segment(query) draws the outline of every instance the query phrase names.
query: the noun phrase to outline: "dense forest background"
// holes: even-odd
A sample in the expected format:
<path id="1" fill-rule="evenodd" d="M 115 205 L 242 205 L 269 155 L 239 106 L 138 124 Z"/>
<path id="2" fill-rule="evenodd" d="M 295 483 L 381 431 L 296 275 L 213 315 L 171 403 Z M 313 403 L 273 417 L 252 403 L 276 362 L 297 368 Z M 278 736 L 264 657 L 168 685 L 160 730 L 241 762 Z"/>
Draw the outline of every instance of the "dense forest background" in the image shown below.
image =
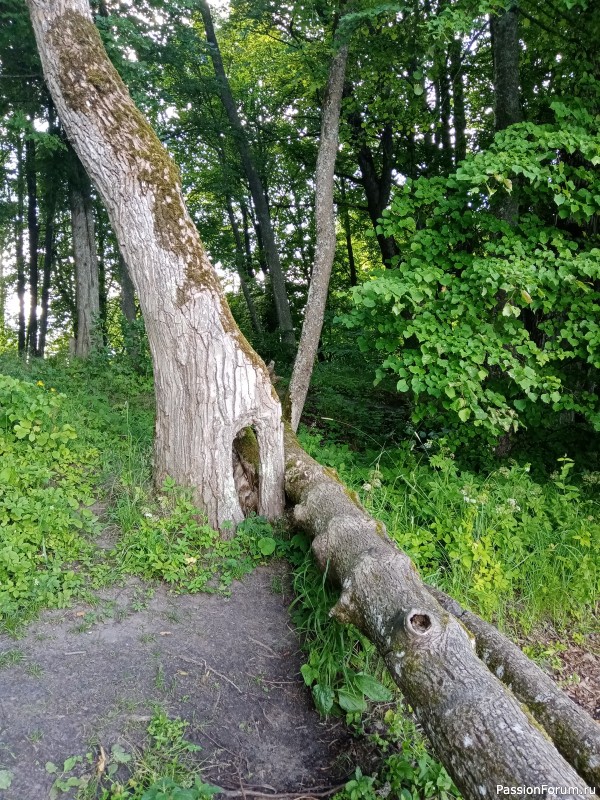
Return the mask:
<path id="1" fill-rule="evenodd" d="M 600 305 L 600 14 L 593 0 L 412 0 L 408 3 L 235 1 L 210 13 L 204 2 L 106 2 L 92 3 L 97 26 L 115 67 L 179 167 L 190 212 L 225 286 L 236 322 L 266 362 L 272 361 L 284 396 L 304 316 L 316 248 L 315 175 L 326 83 L 333 56 L 348 48 L 334 184 L 336 248 L 325 319 L 300 436 L 305 447 L 350 485 L 430 581 L 515 634 L 534 656 L 550 660 L 577 697 L 577 680 L 560 660 L 561 652 L 592 651 L 600 576 L 599 449 Z M 46 88 L 24 1 L 1 0 L 0 19 L 0 617 L 10 632 L 42 607 L 59 605 L 124 571 L 199 591 L 218 575 L 223 587 L 273 551 L 293 561 L 299 596 L 323 595 L 316 617 L 310 601 L 297 614 L 297 624 L 310 630 L 305 678 L 322 713 L 343 712 L 357 725 L 369 699 L 388 698 L 384 684 L 360 685 L 366 643 L 356 632 L 319 639 L 331 598 L 308 563 L 301 536 L 289 541 L 260 518 L 249 516 L 239 539 L 217 545 L 216 534 L 196 521 L 190 499 L 170 484 L 162 496 L 151 491 L 152 366 L 138 299 L 103 206 L 69 143 Z M 85 536 L 100 524 L 88 507 L 101 495 L 122 535 L 108 560 L 97 561 Z M 407 796 L 425 796 L 416 768 L 406 779 Z M 352 798 L 390 781 L 389 763 L 382 774 Z M 217 548 L 204 559 L 189 561 L 191 549 Z M 452 791 L 446 775 L 427 796 Z M 69 566 L 77 558 L 90 567 L 86 578 Z"/>

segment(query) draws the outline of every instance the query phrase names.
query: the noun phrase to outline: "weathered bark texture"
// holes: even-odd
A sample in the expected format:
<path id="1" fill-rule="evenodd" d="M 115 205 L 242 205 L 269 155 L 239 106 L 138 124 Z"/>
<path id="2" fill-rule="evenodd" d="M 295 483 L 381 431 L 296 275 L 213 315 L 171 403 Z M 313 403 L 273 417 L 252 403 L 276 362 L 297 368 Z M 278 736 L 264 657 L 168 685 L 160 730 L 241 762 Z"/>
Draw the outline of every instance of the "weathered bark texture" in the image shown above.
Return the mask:
<path id="1" fill-rule="evenodd" d="M 410 560 L 388 539 L 383 525 L 370 518 L 351 493 L 303 451 L 291 431 L 286 432 L 286 492 L 294 505 L 294 521 L 312 536 L 316 561 L 343 590 L 332 613 L 338 620 L 356 625 L 375 643 L 394 680 L 414 710 L 438 756 L 466 798 L 497 797 L 497 786 L 551 786 L 586 788 L 586 784 L 558 752 L 548 737 L 537 727 L 512 694 L 492 674 L 474 652 L 475 641 L 465 628 L 433 599 Z"/>
<path id="2" fill-rule="evenodd" d="M 522 110 L 520 98 L 519 63 L 520 48 L 518 26 L 518 7 L 517 2 L 511 2 L 505 10 L 491 16 L 490 21 L 492 40 L 494 76 L 494 97 L 495 127 L 498 132 L 511 125 L 522 121 Z"/>
<path id="3" fill-rule="evenodd" d="M 316 167 L 315 196 L 316 253 L 305 310 L 301 338 L 295 361 L 289 389 L 290 414 L 292 430 L 297 430 L 305 403 L 321 334 L 336 243 L 335 214 L 333 202 L 334 174 L 338 143 L 339 121 L 348 49 L 344 45 L 334 57 L 331 64 L 323 105 L 320 141 Z"/>
<path id="4" fill-rule="evenodd" d="M 462 608 L 455 600 L 439 590 L 430 587 L 429 591 L 443 607 L 461 622 L 475 638 L 477 653 L 492 672 L 524 703 L 550 736 L 562 754 L 591 786 L 600 787 L 600 726 L 581 708 L 559 689 L 552 679 L 494 627 L 471 612 Z"/>
<path id="5" fill-rule="evenodd" d="M 77 163 L 77 179 L 70 184 L 69 191 L 72 229 L 73 249 L 75 267 L 77 323 L 75 355 L 80 358 L 87 358 L 100 343 L 99 327 L 100 315 L 99 273 L 92 199 L 90 182 L 82 166 Z"/>
<path id="6" fill-rule="evenodd" d="M 280 403 L 272 387 L 266 367 L 241 335 L 223 298 L 222 290 L 184 203 L 176 167 L 135 105 L 105 53 L 86 0 L 27 0 L 47 82 L 69 139 L 101 195 L 141 303 L 153 359 L 157 407 L 155 450 L 155 479 L 160 485 L 167 476 L 194 489 L 195 502 L 206 511 L 210 523 L 220 527 L 227 519 L 237 524 L 243 517 L 233 478 L 232 449 L 234 437 L 243 427 L 254 426 L 260 455 L 259 512 L 272 519 L 283 511 L 283 434 Z"/>
<path id="7" fill-rule="evenodd" d="M 198 4 L 203 20 L 210 54 L 213 64 L 218 85 L 220 98 L 229 120 L 235 141 L 252 196 L 259 223 L 272 285 L 278 321 L 283 341 L 291 350 L 295 347 L 295 338 L 285 279 L 280 260 L 265 190 L 256 165 L 254 156 L 236 106 L 225 71 L 208 4 L 205 0 L 199 0 Z"/>

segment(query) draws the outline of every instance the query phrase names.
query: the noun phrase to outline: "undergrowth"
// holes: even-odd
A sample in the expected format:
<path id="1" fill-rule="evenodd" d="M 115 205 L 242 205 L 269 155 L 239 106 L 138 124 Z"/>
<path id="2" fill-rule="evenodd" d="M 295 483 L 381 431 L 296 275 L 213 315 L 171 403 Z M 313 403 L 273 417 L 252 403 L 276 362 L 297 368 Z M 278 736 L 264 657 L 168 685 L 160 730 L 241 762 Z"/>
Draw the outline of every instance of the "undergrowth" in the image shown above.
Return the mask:
<path id="1" fill-rule="evenodd" d="M 357 490 L 368 512 L 385 523 L 390 534 L 413 559 L 426 580 L 448 591 L 458 600 L 501 625 L 512 621 L 528 631 L 536 624 L 550 623 L 560 630 L 572 623 L 584 630 L 594 616 L 600 585 L 600 531 L 599 504 L 600 472 L 584 472 L 575 476 L 575 463 L 567 457 L 559 459 L 549 481 L 533 477 L 529 465 L 510 461 L 485 475 L 460 468 L 442 442 L 426 442 L 416 450 L 407 445 L 355 452 L 346 444 L 326 442 L 318 432 L 306 431 L 300 437 L 305 448 L 325 465 L 334 468 L 348 486 Z"/>
<path id="2" fill-rule="evenodd" d="M 0 365 L 0 628 L 12 634 L 43 607 L 66 607 L 74 597 L 90 597 L 90 592 L 131 575 L 166 582 L 173 591 L 227 592 L 232 581 L 240 578 L 277 550 L 272 527 L 261 517 L 247 518 L 231 539 L 224 540 L 207 524 L 187 493 L 168 479 L 158 493 L 151 484 L 151 449 L 153 422 L 152 382 L 119 362 L 107 363 L 102 359 L 69 363 L 51 359 L 29 363 L 2 355 Z M 95 541 L 109 522 L 117 532 L 113 546 L 99 548 Z M 102 524 L 94 512 L 105 514 Z"/>
<path id="3" fill-rule="evenodd" d="M 178 718 L 173 719 L 157 706 L 147 727 L 145 741 L 141 747 L 116 744 L 107 752 L 103 749 L 69 757 L 61 766 L 48 761 L 45 766 L 47 772 L 55 777 L 50 793 L 50 800 L 61 798 L 76 800 L 200 800 L 214 796 L 221 789 L 204 781 L 198 767 L 197 754 L 202 748 L 186 739 L 187 722 Z"/>

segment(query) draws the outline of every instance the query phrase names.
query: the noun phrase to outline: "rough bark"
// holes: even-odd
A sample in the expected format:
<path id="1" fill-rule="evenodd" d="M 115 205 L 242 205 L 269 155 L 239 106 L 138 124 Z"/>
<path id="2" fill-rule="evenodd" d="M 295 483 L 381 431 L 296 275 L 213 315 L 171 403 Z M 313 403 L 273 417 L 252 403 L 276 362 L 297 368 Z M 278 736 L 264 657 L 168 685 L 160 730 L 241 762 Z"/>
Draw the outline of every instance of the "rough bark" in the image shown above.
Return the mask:
<path id="1" fill-rule="evenodd" d="M 475 638 L 477 654 L 494 674 L 524 703 L 550 736 L 558 749 L 566 759 L 591 786 L 600 787 L 600 725 L 558 688 L 554 681 L 519 649 L 493 626 L 471 612 L 462 608 L 456 601 L 438 589 L 429 588 L 430 592 L 446 610 L 459 620 Z"/>
<path id="2" fill-rule="evenodd" d="M 36 151 L 34 139 L 26 139 L 25 148 L 25 170 L 27 190 L 27 211 L 29 254 L 29 315 L 27 327 L 27 343 L 26 348 L 30 355 L 36 356 L 38 345 L 38 320 L 37 316 L 39 271 L 38 266 L 39 231 L 38 219 L 37 198 Z"/>
<path id="3" fill-rule="evenodd" d="M 393 678 L 415 712 L 434 749 L 465 798 L 497 797 L 497 786 L 538 786 L 587 788 L 585 783 L 557 751 L 554 745 L 513 696 L 474 653 L 475 641 L 461 624 L 434 600 L 409 558 L 390 541 L 383 525 L 368 516 L 354 495 L 303 451 L 290 429 L 286 433 L 286 492 L 294 507 L 294 522 L 313 537 L 313 551 L 318 564 L 343 591 L 332 613 L 338 620 L 356 625 L 375 643 Z"/>
<path id="4" fill-rule="evenodd" d="M 276 519 L 283 511 L 283 434 L 280 403 L 272 387 L 266 367 L 241 335 L 223 298 L 221 287 L 184 203 L 176 167 L 135 105 L 106 55 L 85 0 L 27 0 L 47 83 L 67 134 L 84 167 L 97 186 L 140 299 L 153 360 L 157 408 L 155 450 L 155 479 L 160 485 L 167 476 L 193 488 L 196 503 L 205 510 L 210 523 L 220 527 L 226 521 L 240 522 L 243 516 L 233 477 L 232 450 L 234 437 L 243 427 L 254 426 L 260 457 L 259 512 L 267 517 Z"/>
<path id="5" fill-rule="evenodd" d="M 77 325 L 75 355 L 80 358 L 86 359 L 99 344 L 99 337 L 98 333 L 100 310 L 99 283 L 99 271 L 95 232 L 95 227 L 90 180 L 78 161 L 76 175 L 69 188 L 74 262 L 75 262 Z"/>
<path id="6" fill-rule="evenodd" d="M 125 260 L 119 252 L 119 279 L 121 287 L 120 304 L 121 310 L 124 318 L 129 325 L 135 322 L 137 314 L 135 299 L 135 289 L 132 281 Z"/>
<path id="7" fill-rule="evenodd" d="M 313 370 L 323 323 L 328 291 L 336 244 L 335 215 L 333 200 L 335 161 L 337 156 L 339 123 L 348 47 L 344 45 L 335 55 L 331 64 L 323 104 L 320 140 L 316 168 L 315 193 L 316 253 L 311 277 L 300 342 L 294 365 L 289 389 L 290 417 L 292 429 L 297 430 L 304 406 Z"/>
<path id="8" fill-rule="evenodd" d="M 208 4 L 204 0 L 200 0 L 198 4 L 203 19 L 209 50 L 218 84 L 221 101 L 228 117 L 242 164 L 250 189 L 259 223 L 272 285 L 278 321 L 284 343 L 290 350 L 295 348 L 295 338 L 288 296 L 274 233 L 268 204 L 263 184 L 257 169 L 254 156 L 236 106 L 225 71 Z"/>

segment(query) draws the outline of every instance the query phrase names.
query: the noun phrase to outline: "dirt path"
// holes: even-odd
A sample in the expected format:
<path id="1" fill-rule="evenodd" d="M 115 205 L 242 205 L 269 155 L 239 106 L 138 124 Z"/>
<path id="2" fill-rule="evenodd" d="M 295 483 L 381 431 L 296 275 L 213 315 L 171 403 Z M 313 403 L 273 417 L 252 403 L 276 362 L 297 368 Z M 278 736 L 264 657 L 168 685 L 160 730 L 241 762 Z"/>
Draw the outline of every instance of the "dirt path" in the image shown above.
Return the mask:
<path id="1" fill-rule="evenodd" d="M 212 595 L 170 596 L 165 589 L 132 581 L 124 588 L 103 592 L 98 607 L 81 606 L 62 612 L 45 612 L 20 641 L 0 636 L 0 655 L 14 650 L 13 662 L 0 670 L 0 768 L 12 772 L 11 788 L 0 792 L 1 800 L 41 800 L 47 797 L 54 778 L 45 771 L 46 761 L 62 764 L 65 759 L 101 745 L 108 752 L 116 742 L 127 748 L 140 740 L 156 703 L 169 714 L 189 721 L 186 738 L 202 746 L 198 759 L 207 766 L 207 775 L 221 786 L 240 787 L 240 783 L 266 786 L 280 792 L 339 783 L 351 768 L 342 755 L 350 746 L 342 725 L 324 724 L 313 709 L 299 673 L 300 653 L 287 613 L 288 599 L 281 594 L 287 580 L 282 564 L 260 568 L 233 587 L 231 598 Z"/>

